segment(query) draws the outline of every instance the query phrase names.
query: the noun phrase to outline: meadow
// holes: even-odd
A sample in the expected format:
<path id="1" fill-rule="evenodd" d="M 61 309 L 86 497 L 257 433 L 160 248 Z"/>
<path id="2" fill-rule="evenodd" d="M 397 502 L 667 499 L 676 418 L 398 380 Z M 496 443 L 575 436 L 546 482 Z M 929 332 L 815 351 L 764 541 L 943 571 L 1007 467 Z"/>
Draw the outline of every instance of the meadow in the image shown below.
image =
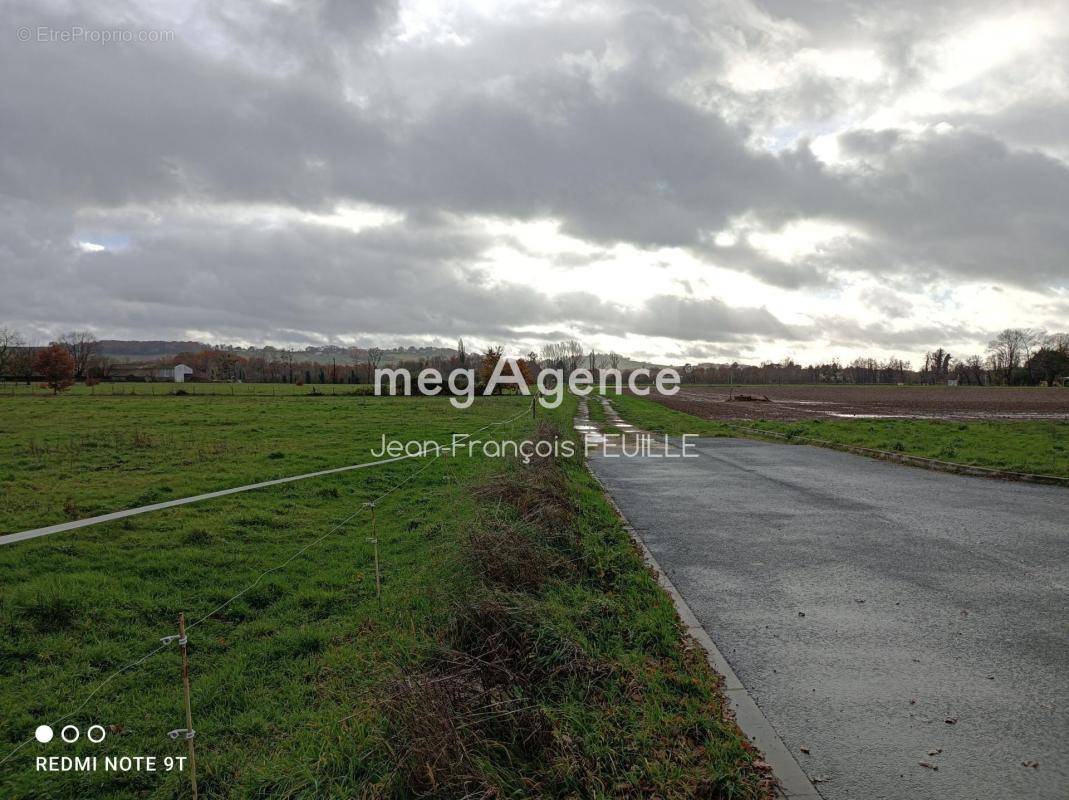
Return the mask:
<path id="1" fill-rule="evenodd" d="M 83 392 L 58 396 L 36 395 L 0 401 L 0 534 L 254 482 L 370 460 L 369 451 L 380 443 L 380 436 L 441 439 L 453 432 L 471 431 L 493 420 L 494 399 L 468 412 L 457 411 L 445 400 L 410 398 L 343 397 L 300 395 L 273 398 L 268 396 L 93 396 Z"/>
<path id="2" fill-rule="evenodd" d="M 168 798 L 189 796 L 188 773 L 37 773 L 33 758 L 44 755 L 186 755 L 186 745 L 165 735 L 185 726 L 178 647 L 159 640 L 175 633 L 179 611 L 189 619 L 192 707 L 201 798 L 633 796 L 758 798 L 768 795 L 767 776 L 733 724 L 724 720 L 719 681 L 697 648 L 683 638 L 671 603 L 647 570 L 580 459 L 547 459 L 529 464 L 461 454 L 396 463 L 244 493 L 0 547 L 0 746 L 0 795 L 6 798 Z M 575 410 L 574 398 L 533 422 L 525 398 L 487 398 L 460 412 L 442 398 L 103 396 L 81 391 L 57 398 L 33 395 L 0 398 L 0 521 L 5 532 L 262 479 L 367 460 L 382 436 L 447 441 L 449 435 L 512 419 L 479 437 L 561 436 Z M 77 744 L 25 742 L 37 725 L 60 720 L 84 731 Z M 91 745 L 83 734 L 91 723 L 106 727 L 106 741 Z M 377 538 L 382 592 L 377 595 L 373 535 Z M 374 522 L 363 503 L 378 497 Z"/>
<path id="3" fill-rule="evenodd" d="M 361 396 L 374 394 L 370 384 L 258 383 L 212 382 L 189 382 L 178 384 L 170 382 L 115 381 L 99 383 L 93 386 L 77 383 L 63 392 L 65 396 L 122 397 L 153 397 L 176 396 L 213 397 L 252 397 L 271 398 L 324 395 L 337 396 Z M 36 383 L 0 381 L 0 397 L 51 396 L 53 391 Z"/>

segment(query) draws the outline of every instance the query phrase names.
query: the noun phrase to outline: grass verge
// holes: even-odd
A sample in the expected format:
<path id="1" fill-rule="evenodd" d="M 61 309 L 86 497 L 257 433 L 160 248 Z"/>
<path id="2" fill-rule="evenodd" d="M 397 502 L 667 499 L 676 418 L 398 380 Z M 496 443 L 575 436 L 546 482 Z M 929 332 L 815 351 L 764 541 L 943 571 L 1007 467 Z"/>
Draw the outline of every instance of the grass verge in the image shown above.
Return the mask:
<path id="1" fill-rule="evenodd" d="M 379 789 L 386 793 L 456 797 L 697 797 L 752 798 L 768 796 L 768 779 L 734 724 L 726 720 L 718 678 L 709 669 L 701 649 L 683 638 L 670 598 L 659 588 L 581 461 L 538 460 L 517 464 L 475 491 L 480 503 L 475 530 L 462 547 L 475 580 L 454 612 L 441 643 L 388 700 L 393 710 L 384 740 L 398 770 Z M 539 438 L 558 436 L 552 428 L 542 427 Z"/>
<path id="2" fill-rule="evenodd" d="M 785 422 L 761 420 L 741 420 L 738 424 L 784 435 L 789 439 L 805 437 L 982 467 L 1009 471 L 1069 477 L 1069 421 L 968 422 L 907 419 L 880 420 L 816 420 Z M 622 395 L 611 400 L 625 420 L 645 430 L 672 435 L 693 434 L 705 436 L 757 436 L 721 421 L 706 420 L 664 406 L 652 400 L 631 395 Z"/>

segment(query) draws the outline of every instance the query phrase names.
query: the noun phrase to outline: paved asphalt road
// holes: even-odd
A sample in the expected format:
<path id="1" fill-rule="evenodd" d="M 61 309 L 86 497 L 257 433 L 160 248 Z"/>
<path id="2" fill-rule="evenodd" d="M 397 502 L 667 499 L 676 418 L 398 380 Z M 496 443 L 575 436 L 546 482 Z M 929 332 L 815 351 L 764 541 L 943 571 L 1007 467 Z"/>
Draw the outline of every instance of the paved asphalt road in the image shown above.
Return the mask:
<path id="1" fill-rule="evenodd" d="M 1069 790 L 1069 490 L 931 472 L 818 448 L 726 439 L 702 439 L 695 459 L 591 457 L 591 464 L 789 748 L 825 797 L 835 800 L 1067 799 Z"/>

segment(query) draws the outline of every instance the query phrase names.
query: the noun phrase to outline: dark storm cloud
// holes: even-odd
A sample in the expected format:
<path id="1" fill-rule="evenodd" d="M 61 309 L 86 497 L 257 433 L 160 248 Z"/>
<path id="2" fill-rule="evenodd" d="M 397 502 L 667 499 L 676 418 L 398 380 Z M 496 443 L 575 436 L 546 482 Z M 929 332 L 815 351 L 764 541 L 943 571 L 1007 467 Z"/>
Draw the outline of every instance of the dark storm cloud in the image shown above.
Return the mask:
<path id="1" fill-rule="evenodd" d="M 80 322 L 94 317 L 96 308 L 108 308 L 115 330 L 153 329 L 178 338 L 188 330 L 207 330 L 225 339 L 243 339 L 253 330 L 275 341 L 294 341 L 314 332 L 357 332 L 393 336 L 455 336 L 457 331 L 476 331 L 483 339 L 503 341 L 560 336 L 525 333 L 524 328 L 556 322 L 598 333 L 635 333 L 686 340 L 735 339 L 741 336 L 792 336 L 792 332 L 765 309 L 731 308 L 720 302 L 664 296 L 650 298 L 636 312 L 584 292 L 568 292 L 551 297 L 521 285 L 491 281 L 469 265 L 489 242 L 480 235 L 431 224 L 399 224 L 355 232 L 314 224 L 292 224 L 269 230 L 208 223 L 197 226 L 197 237 L 142 230 L 133 245 L 113 252 L 84 252 L 65 244 L 49 256 L 64 267 L 43 272 L 34 258 L 22 262 L 4 300 L 29 318 L 59 317 Z M 78 287 L 78 293 L 52 291 L 58 273 Z"/>
<path id="2" fill-rule="evenodd" d="M 840 345 L 862 351 L 873 348 L 912 351 L 923 349 L 936 345 L 956 347 L 962 343 L 975 347 L 976 342 L 986 342 L 993 334 L 980 328 L 946 325 L 921 325 L 905 327 L 897 327 L 881 322 L 866 323 L 844 317 L 827 317 L 818 320 L 812 329 L 813 334 Z"/>
<path id="3" fill-rule="evenodd" d="M 38 326 L 78 324 L 163 335 L 197 329 L 237 338 L 273 338 L 278 330 L 454 336 L 463 330 L 490 339 L 521 335 L 526 326 L 571 326 L 593 335 L 631 333 L 690 341 L 794 340 L 802 334 L 763 308 L 733 308 L 720 301 L 657 295 L 631 315 L 608 300 L 581 294 L 547 295 L 528 286 L 491 283 L 474 265 L 494 242 L 466 222 L 467 215 L 560 220 L 562 231 L 590 242 L 683 247 L 710 263 L 745 272 L 781 289 L 828 291 L 838 272 L 1001 281 L 1038 289 L 1066 283 L 1068 172 L 1063 161 L 995 138 L 1015 124 L 1010 114 L 996 124 L 974 114 L 952 133 L 854 132 L 839 137 L 852 161 L 833 169 L 820 162 L 804 137 L 775 152 L 755 147 L 755 127 L 774 115 L 831 121 L 870 93 L 886 98 L 917 82 L 926 67 L 912 44 L 922 33 L 928 6 L 901 2 L 880 11 L 858 5 L 770 3 L 759 13 L 743 3 L 622 4 L 581 14 L 534 15 L 520 10 L 471 23 L 462 47 L 440 32 L 397 40 L 402 17 L 397 2 L 278 4 L 228 1 L 173 22 L 179 34 L 173 43 L 112 46 L 0 41 L 0 227 L 0 264 L 8 290 L 0 297 L 0 316 Z M 844 45 L 872 31 L 890 76 L 873 89 L 811 73 L 777 93 L 750 93 L 725 87 L 721 73 L 740 49 L 776 54 L 800 45 Z M 744 242 L 721 249 L 709 238 L 744 215 L 771 230 L 809 216 L 842 222 L 865 234 L 789 264 Z M 340 202 L 367 202 L 395 209 L 403 221 L 359 234 L 294 221 L 274 230 L 227 218 L 227 209 L 259 203 L 327 212 Z M 15 3 L 8 18 L 14 26 L 137 26 L 141 21 L 133 5 L 112 16 Z M 80 253 L 75 241 L 92 224 L 130 238 L 131 246 L 104 253 Z M 219 221 L 180 211 L 206 205 L 222 210 Z M 943 25 L 965 6 L 930 12 Z M 150 6 L 143 21 L 160 27 L 163 12 Z"/>
<path id="4" fill-rule="evenodd" d="M 971 278 L 994 278 L 1027 286 L 1069 285 L 1065 254 L 1069 251 L 1069 169 L 1063 162 L 1035 151 L 1016 151 L 990 136 L 965 130 L 910 139 L 891 134 L 853 134 L 839 137 L 847 152 L 860 156 L 866 164 L 852 180 L 856 207 L 841 210 L 841 216 L 861 226 L 874 237 L 843 259 L 844 268 L 894 270 L 904 265 L 919 271 L 944 271 Z"/>
<path id="5" fill-rule="evenodd" d="M 729 341 L 749 336 L 757 336 L 768 339 L 795 339 L 799 336 L 791 327 L 784 324 L 764 308 L 735 308 L 717 300 L 703 300 L 667 295 L 661 295 L 648 300 L 630 326 L 631 331 L 643 334 L 682 340 Z"/>

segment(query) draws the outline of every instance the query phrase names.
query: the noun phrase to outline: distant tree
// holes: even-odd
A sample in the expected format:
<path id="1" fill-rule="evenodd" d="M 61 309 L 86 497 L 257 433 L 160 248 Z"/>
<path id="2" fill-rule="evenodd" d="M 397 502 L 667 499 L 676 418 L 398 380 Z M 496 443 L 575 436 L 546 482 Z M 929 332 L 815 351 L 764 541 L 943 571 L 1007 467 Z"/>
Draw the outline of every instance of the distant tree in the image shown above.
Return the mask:
<path id="1" fill-rule="evenodd" d="M 75 374 L 75 363 L 66 347 L 58 344 L 53 344 L 38 351 L 33 362 L 33 370 L 34 374 L 43 378 L 46 385 L 57 394 L 73 385 Z"/>
<path id="2" fill-rule="evenodd" d="M 905 375 L 909 368 L 908 362 L 896 357 L 891 357 L 881 366 L 881 381 L 885 383 L 903 383 L 905 380 Z"/>
<path id="3" fill-rule="evenodd" d="M 465 368 L 467 365 L 467 354 L 463 338 L 458 338 L 457 345 L 457 363 L 461 368 Z"/>
<path id="4" fill-rule="evenodd" d="M 621 355 L 611 350 L 607 357 L 610 369 L 618 369 L 621 361 Z"/>
<path id="5" fill-rule="evenodd" d="M 10 370 L 15 377 L 21 379 L 28 385 L 29 385 L 33 377 L 33 364 L 35 354 L 39 348 L 28 344 L 23 340 L 20 344 L 13 349 L 12 360 Z"/>
<path id="6" fill-rule="evenodd" d="M 579 367 L 584 355 L 582 344 L 578 340 L 572 339 L 564 342 L 565 358 L 565 368 L 570 373 Z"/>
<path id="7" fill-rule="evenodd" d="M 4 327 L 0 327 L 0 378 L 10 375 L 14 375 L 19 350 L 26 346 L 21 336 L 17 331 Z"/>
<path id="8" fill-rule="evenodd" d="M 879 365 L 876 359 L 869 357 L 857 357 L 846 370 L 851 375 L 855 384 L 866 384 L 875 383 L 878 377 Z"/>
<path id="9" fill-rule="evenodd" d="M 954 373 L 960 384 L 967 385 L 984 385 L 986 377 L 986 371 L 983 365 L 983 359 L 978 355 L 972 355 L 961 361 L 957 362 L 954 368 Z"/>
<path id="10" fill-rule="evenodd" d="M 567 375 L 576 369 L 583 361 L 585 353 L 581 343 L 574 339 L 547 344 L 542 347 L 542 356 L 547 367 L 561 370 Z"/>
<path id="11" fill-rule="evenodd" d="M 526 358 L 522 358 L 517 361 L 517 365 L 525 383 L 529 386 L 535 385 L 539 371 L 537 360 L 531 357 L 536 354 L 529 353 Z"/>
<path id="12" fill-rule="evenodd" d="M 99 350 L 99 342 L 90 331 L 70 331 L 59 338 L 59 343 L 66 348 L 73 361 L 75 370 L 75 377 L 81 379 L 85 377 L 88 368 Z"/>
<path id="13" fill-rule="evenodd" d="M 988 348 L 992 365 L 1003 372 L 1006 385 L 1012 385 L 1014 371 L 1024 363 L 1030 356 L 1032 350 L 1041 337 L 1040 332 L 1031 329 L 1007 328 L 1002 331 L 989 343 Z"/>
<path id="14" fill-rule="evenodd" d="M 950 367 L 953 356 L 941 347 L 925 355 L 924 373 L 926 381 L 930 383 L 945 382 L 950 372 Z"/>
<path id="15" fill-rule="evenodd" d="M 1043 346 L 1063 354 L 1069 355 L 1069 333 L 1054 333 L 1044 337 Z"/>
<path id="16" fill-rule="evenodd" d="M 1029 359 L 1026 364 L 1032 382 L 1037 383 L 1041 382 L 1051 386 L 1056 379 L 1069 375 L 1069 352 L 1045 346 L 1037 350 Z"/>
<path id="17" fill-rule="evenodd" d="M 293 352 L 286 350 L 280 353 L 281 368 L 283 372 L 284 382 L 293 383 Z"/>
<path id="18" fill-rule="evenodd" d="M 547 368 L 554 369 L 563 369 L 563 355 L 562 346 L 558 343 L 548 343 L 542 346 L 541 355 L 544 363 Z"/>
<path id="19" fill-rule="evenodd" d="M 478 383 L 481 387 L 487 385 L 499 361 L 503 355 L 503 347 L 489 347 L 481 360 L 478 375 Z M 494 393 L 497 394 L 501 392 L 501 386 L 495 387 Z"/>
<path id="20" fill-rule="evenodd" d="M 383 350 L 377 347 L 372 347 L 367 350 L 365 358 L 367 371 L 368 381 L 373 383 L 375 370 L 381 363 L 384 355 Z"/>
<path id="21" fill-rule="evenodd" d="M 111 378 L 115 369 L 115 360 L 101 354 L 95 358 L 88 371 L 94 373 L 98 379 L 107 380 Z"/>

